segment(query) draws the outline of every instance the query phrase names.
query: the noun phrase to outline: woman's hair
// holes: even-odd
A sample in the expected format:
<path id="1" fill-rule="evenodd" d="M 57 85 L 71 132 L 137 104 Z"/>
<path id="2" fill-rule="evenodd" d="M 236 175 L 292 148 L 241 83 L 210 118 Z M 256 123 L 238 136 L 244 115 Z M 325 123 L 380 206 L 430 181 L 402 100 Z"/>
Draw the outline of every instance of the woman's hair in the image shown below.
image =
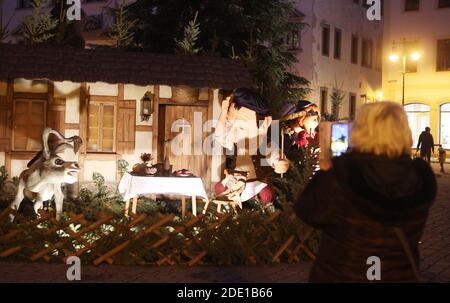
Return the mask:
<path id="1" fill-rule="evenodd" d="M 410 155 L 412 144 L 412 134 L 408 122 L 407 116 L 403 108 L 400 104 L 392 102 L 377 102 L 366 104 L 361 107 L 357 113 L 356 118 L 353 124 L 351 133 L 350 146 L 352 150 L 364 153 L 370 153 L 378 156 L 383 155 L 389 158 L 395 158 L 404 155 Z"/>

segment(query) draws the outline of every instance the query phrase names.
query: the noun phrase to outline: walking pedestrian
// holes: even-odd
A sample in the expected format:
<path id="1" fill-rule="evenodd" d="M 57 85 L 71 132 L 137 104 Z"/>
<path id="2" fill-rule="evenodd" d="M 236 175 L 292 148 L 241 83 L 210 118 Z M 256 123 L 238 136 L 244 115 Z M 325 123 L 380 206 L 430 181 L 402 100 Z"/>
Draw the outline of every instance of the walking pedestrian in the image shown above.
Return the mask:
<path id="1" fill-rule="evenodd" d="M 438 151 L 439 153 L 439 162 L 441 170 L 441 173 L 445 173 L 444 170 L 444 166 L 446 159 L 446 151 L 440 143 Z"/>
<path id="2" fill-rule="evenodd" d="M 425 160 L 427 160 L 429 164 L 431 161 L 431 153 L 432 151 L 434 155 L 434 141 L 433 137 L 431 133 L 431 129 L 428 127 L 426 127 L 419 137 L 416 153 L 418 152 L 420 147 L 420 157 Z"/>

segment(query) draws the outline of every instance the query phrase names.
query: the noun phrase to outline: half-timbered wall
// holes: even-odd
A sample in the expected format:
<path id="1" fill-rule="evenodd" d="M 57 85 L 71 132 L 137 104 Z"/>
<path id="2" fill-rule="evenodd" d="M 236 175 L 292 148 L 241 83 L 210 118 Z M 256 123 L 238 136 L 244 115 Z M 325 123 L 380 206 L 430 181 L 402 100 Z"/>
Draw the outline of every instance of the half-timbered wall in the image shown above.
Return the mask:
<path id="1" fill-rule="evenodd" d="M 152 153 L 155 159 L 162 158 L 158 153 L 159 149 L 158 122 L 159 108 L 160 104 L 171 104 L 171 87 L 158 85 L 140 86 L 129 84 L 86 83 L 56 82 L 43 80 L 33 81 L 22 79 L 0 81 L 0 166 L 5 165 L 11 176 L 17 176 L 25 168 L 27 163 L 34 155 L 36 150 L 40 149 L 40 138 L 36 135 L 42 127 L 50 126 L 65 134 L 66 137 L 77 135 L 82 137 L 84 143 L 77 156 L 67 149 L 64 155 L 65 159 L 78 161 L 81 168 L 79 179 L 81 183 L 91 181 L 93 172 L 101 172 L 109 182 L 118 182 L 117 161 L 124 158 L 131 166 L 139 162 L 140 153 Z M 223 157 L 217 156 L 203 157 L 200 164 L 197 158 L 193 163 L 202 168 L 207 168 L 206 172 L 201 169 L 207 190 L 221 178 Z M 220 113 L 220 97 L 217 89 L 202 89 L 199 97 L 202 108 L 204 122 L 208 119 L 217 119 Z M 142 121 L 140 114 L 140 100 L 147 91 L 155 94 L 154 112 L 148 121 Z M 96 113 L 93 109 L 107 107 L 106 114 L 104 110 Z M 100 124 L 107 130 L 100 134 L 98 128 Z M 94 148 L 94 144 L 103 144 L 101 148 Z M 173 159 L 174 164 L 179 163 L 181 159 Z M 192 104 L 186 111 L 193 109 Z"/>

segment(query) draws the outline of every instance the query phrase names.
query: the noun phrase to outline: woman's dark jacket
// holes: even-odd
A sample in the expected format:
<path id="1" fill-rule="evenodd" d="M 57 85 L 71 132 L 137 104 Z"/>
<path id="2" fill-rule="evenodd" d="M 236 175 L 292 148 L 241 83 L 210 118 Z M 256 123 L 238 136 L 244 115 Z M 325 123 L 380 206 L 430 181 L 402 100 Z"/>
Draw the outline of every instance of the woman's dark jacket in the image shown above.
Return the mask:
<path id="1" fill-rule="evenodd" d="M 422 235 L 428 212 L 435 198 L 437 189 L 435 176 L 428 163 L 420 159 L 411 160 L 408 156 L 393 159 L 351 152 L 333 160 L 333 168 L 328 171 L 319 171 L 312 179 L 300 196 L 295 206 L 296 213 L 307 224 L 322 230 L 322 237 L 319 253 L 310 274 L 310 282 L 348 282 L 352 281 L 369 282 L 366 275 L 367 271 L 372 264 L 367 265 L 367 259 L 373 255 L 381 259 L 381 281 L 414 281 L 414 275 L 403 248 L 394 231 L 394 226 L 402 229 L 408 241 L 417 264 L 419 263 L 418 244 Z"/>

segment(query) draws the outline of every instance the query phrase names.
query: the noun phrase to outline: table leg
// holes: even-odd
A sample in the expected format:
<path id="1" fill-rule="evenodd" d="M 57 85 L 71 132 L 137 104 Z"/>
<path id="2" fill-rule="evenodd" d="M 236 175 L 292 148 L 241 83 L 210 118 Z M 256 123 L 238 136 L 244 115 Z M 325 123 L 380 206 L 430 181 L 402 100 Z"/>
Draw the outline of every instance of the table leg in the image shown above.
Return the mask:
<path id="1" fill-rule="evenodd" d="M 186 198 L 183 194 L 182 199 L 182 219 L 184 219 L 186 214 Z"/>
<path id="2" fill-rule="evenodd" d="M 127 199 L 126 202 L 125 207 L 125 211 L 124 213 L 125 217 L 128 217 L 129 206 L 130 204 L 130 199 Z"/>
<path id="3" fill-rule="evenodd" d="M 202 214 L 206 214 L 206 212 L 210 202 L 208 201 L 210 200 L 206 199 L 204 208 L 203 209 Z"/>
<path id="4" fill-rule="evenodd" d="M 192 212 L 194 216 L 197 216 L 197 207 L 196 200 L 196 196 L 192 196 Z"/>
<path id="5" fill-rule="evenodd" d="M 136 214 L 137 206 L 137 197 L 135 197 L 133 198 L 132 213 L 135 214 Z"/>

